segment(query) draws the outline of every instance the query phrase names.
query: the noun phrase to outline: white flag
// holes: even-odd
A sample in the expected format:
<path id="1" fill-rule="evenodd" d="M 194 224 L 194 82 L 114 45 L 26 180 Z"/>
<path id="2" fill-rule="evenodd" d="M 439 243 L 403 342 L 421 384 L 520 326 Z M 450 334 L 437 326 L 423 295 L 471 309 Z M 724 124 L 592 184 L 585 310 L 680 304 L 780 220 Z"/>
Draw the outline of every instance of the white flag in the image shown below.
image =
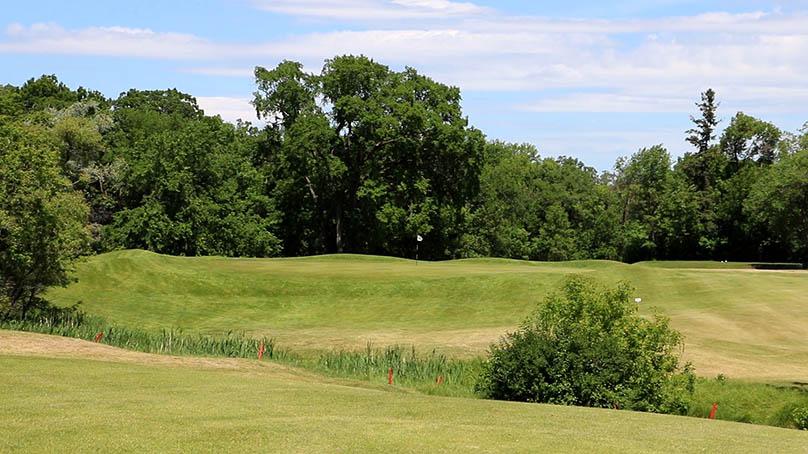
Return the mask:
<path id="1" fill-rule="evenodd" d="M 418 242 L 422 242 L 423 241 L 423 237 L 421 235 L 417 235 L 417 237 L 416 237 Z"/>

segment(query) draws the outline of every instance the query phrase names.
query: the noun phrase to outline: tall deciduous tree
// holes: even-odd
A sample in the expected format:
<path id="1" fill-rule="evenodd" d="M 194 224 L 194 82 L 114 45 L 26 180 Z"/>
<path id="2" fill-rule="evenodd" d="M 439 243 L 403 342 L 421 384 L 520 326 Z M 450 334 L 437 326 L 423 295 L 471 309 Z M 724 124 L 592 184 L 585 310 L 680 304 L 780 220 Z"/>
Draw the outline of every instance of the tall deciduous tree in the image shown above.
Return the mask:
<path id="1" fill-rule="evenodd" d="M 143 248 L 159 252 L 181 255 L 270 256 L 280 252 L 280 242 L 274 233 L 277 215 L 273 202 L 264 192 L 264 175 L 253 164 L 256 142 L 249 128 L 225 123 L 218 117 L 206 117 L 191 96 L 170 90 L 165 92 L 128 92 L 116 101 L 117 130 L 112 135 L 114 141 L 113 158 L 125 163 L 120 171 L 121 208 L 105 231 L 105 241 L 108 247 Z"/>
<path id="2" fill-rule="evenodd" d="M 777 157 L 777 147 L 782 135 L 781 131 L 771 123 L 760 120 L 739 111 L 732 119 L 729 125 L 724 131 L 720 140 L 721 149 L 732 163 L 737 167 L 738 163 L 745 160 L 755 160 L 763 164 L 772 164 Z"/>
<path id="3" fill-rule="evenodd" d="M 808 265 L 808 151 L 803 151 L 787 156 L 769 168 L 757 181 L 751 191 L 744 207 L 753 222 L 771 232 L 771 241 L 762 246 L 781 249 L 788 259 L 797 260 Z"/>
<path id="4" fill-rule="evenodd" d="M 482 134 L 469 127 L 461 111 L 459 90 L 435 82 L 410 68 L 396 72 L 365 57 L 343 56 L 326 61 L 321 74 L 306 74 L 299 63 L 284 62 L 272 70 L 256 68 L 257 90 L 254 101 L 258 114 L 269 120 L 270 137 L 277 136 L 280 143 L 276 160 L 279 197 L 282 205 L 296 208 L 285 212 L 284 237 L 294 239 L 286 244 L 288 253 L 314 253 L 326 251 L 349 251 L 411 255 L 416 234 L 424 235 L 422 252 L 431 257 L 451 256 L 458 247 L 464 202 L 476 193 L 484 143 Z M 292 230 L 312 233 L 307 241 Z"/>
<path id="5" fill-rule="evenodd" d="M 73 190 L 67 179 L 60 175 L 59 154 L 52 136 L 36 126 L 0 125 L 0 315 L 24 316 L 29 309 L 38 302 L 41 294 L 48 286 L 65 285 L 68 281 L 68 272 L 71 262 L 86 249 L 89 237 L 86 227 L 88 211 L 80 193 Z"/>

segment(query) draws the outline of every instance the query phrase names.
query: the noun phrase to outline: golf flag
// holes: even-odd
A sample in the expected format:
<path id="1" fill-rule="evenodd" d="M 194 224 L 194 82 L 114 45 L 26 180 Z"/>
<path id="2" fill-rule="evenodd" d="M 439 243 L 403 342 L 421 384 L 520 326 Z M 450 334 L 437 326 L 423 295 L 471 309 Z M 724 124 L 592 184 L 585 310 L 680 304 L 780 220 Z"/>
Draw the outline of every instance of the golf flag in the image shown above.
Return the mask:
<path id="1" fill-rule="evenodd" d="M 423 241 L 423 237 L 421 235 L 417 235 L 416 239 L 417 239 L 418 242 L 422 242 Z"/>

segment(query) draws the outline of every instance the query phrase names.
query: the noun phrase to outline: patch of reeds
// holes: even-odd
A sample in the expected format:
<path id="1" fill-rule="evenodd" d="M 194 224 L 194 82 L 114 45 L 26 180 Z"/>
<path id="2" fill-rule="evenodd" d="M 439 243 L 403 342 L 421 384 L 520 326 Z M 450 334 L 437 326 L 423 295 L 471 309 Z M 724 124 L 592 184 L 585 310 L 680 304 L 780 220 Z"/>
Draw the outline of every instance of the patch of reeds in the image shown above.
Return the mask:
<path id="1" fill-rule="evenodd" d="M 473 385 L 480 370 L 481 360 L 477 359 L 471 360 L 450 359 L 445 355 L 434 350 L 420 355 L 414 347 L 389 346 L 384 348 L 375 348 L 369 343 L 364 351 L 333 351 L 320 354 L 315 368 L 320 371 L 339 376 L 355 378 L 382 383 L 388 380 L 388 373 L 392 367 L 394 384 L 420 387 L 424 391 L 432 392 L 445 388 L 456 390 L 463 390 L 462 394 L 473 394 Z"/>
<path id="2" fill-rule="evenodd" d="M 243 358 L 256 358 L 262 344 L 264 348 L 263 358 L 272 359 L 280 355 L 273 340 L 266 337 L 254 338 L 241 333 L 230 332 L 224 335 L 216 336 L 186 333 L 178 329 L 163 329 L 155 332 L 123 327 L 106 322 L 103 318 L 86 314 L 74 309 L 49 308 L 21 318 L 0 318 L 0 328 L 14 330 L 34 332 L 82 339 L 142 352 L 175 355 L 186 355 Z"/>

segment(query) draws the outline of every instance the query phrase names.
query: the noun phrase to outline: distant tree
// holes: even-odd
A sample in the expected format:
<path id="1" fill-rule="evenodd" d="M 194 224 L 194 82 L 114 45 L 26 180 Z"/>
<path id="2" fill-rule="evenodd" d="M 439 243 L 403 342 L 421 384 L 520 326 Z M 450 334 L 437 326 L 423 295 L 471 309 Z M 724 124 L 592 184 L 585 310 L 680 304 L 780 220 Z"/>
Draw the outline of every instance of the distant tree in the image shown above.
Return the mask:
<path id="1" fill-rule="evenodd" d="M 548 207 L 544 215 L 544 221 L 540 228 L 537 241 L 537 252 L 538 258 L 553 261 L 562 261 L 571 259 L 580 256 L 576 242 L 576 233 L 571 224 L 565 209 L 557 204 Z"/>
<path id="2" fill-rule="evenodd" d="M 781 131 L 771 123 L 763 121 L 747 115 L 740 111 L 732 119 L 729 126 L 724 131 L 720 140 L 721 149 L 727 156 L 730 161 L 737 168 L 739 161 L 756 159 L 761 164 L 772 164 L 777 157 L 777 147 L 782 135 Z"/>
<path id="3" fill-rule="evenodd" d="M 663 224 L 662 202 L 670 188 L 673 176 L 670 153 L 661 145 L 657 145 L 650 148 L 643 148 L 628 159 L 622 158 L 617 161 L 615 172 L 615 186 L 620 200 L 621 222 L 624 227 L 624 238 L 622 254 L 624 260 L 632 261 L 656 258 L 665 251 L 662 246 Z"/>
<path id="4" fill-rule="evenodd" d="M 67 284 L 69 268 L 73 260 L 86 250 L 89 238 L 86 226 L 88 211 L 80 193 L 73 190 L 67 179 L 60 175 L 59 155 L 52 137 L 47 132 L 35 126 L 0 125 L 0 315 L 22 317 L 40 301 L 41 294 L 49 286 Z"/>
<path id="5" fill-rule="evenodd" d="M 178 255 L 271 256 L 280 253 L 280 242 L 275 233 L 278 214 L 272 199 L 265 193 L 266 175 L 254 165 L 257 141 L 248 125 L 237 127 L 223 122 L 219 117 L 205 117 L 192 97 L 172 90 L 162 92 L 127 92 L 115 101 L 116 128 L 111 134 L 113 141 L 109 162 L 112 167 L 96 168 L 98 172 L 90 175 L 99 182 L 104 178 L 113 177 L 119 193 L 119 208 L 113 215 L 112 222 L 104 228 L 105 247 L 141 248 Z"/>
<path id="6" fill-rule="evenodd" d="M 463 254 L 467 256 L 497 256 L 513 258 L 536 258 L 535 242 L 542 213 L 541 198 L 538 192 L 537 171 L 538 152 L 534 146 L 526 144 L 511 144 L 497 141 L 486 144 L 484 163 L 480 178 L 480 191 L 474 202 L 472 217 L 468 218 L 468 234 L 464 240 L 468 248 Z"/>
<path id="7" fill-rule="evenodd" d="M 715 130 L 719 122 L 717 115 L 717 109 L 719 105 L 716 100 L 716 94 L 714 90 L 709 89 L 701 94 L 701 102 L 695 103 L 702 115 L 698 118 L 691 116 L 690 119 L 695 125 L 695 127 L 687 131 L 688 136 L 687 140 L 696 148 L 698 153 L 705 153 L 709 148 L 712 142 L 715 138 Z"/>
<path id="8" fill-rule="evenodd" d="M 786 157 L 769 167 L 756 181 L 743 208 L 746 213 L 756 225 L 771 232 L 771 238 L 765 246 L 778 248 L 784 251 L 786 259 L 799 261 L 808 265 L 808 151 L 802 151 Z"/>
<path id="9" fill-rule="evenodd" d="M 767 231 L 753 225 L 744 206 L 759 178 L 766 173 L 766 167 L 748 161 L 739 163 L 736 171 L 728 178 L 722 181 L 719 186 L 720 198 L 715 208 L 715 213 L 720 239 L 720 243 L 716 252 L 718 257 L 730 260 L 766 260 L 766 253 L 773 252 L 763 247 L 769 240 Z"/>
<path id="10" fill-rule="evenodd" d="M 685 156 L 683 168 L 699 190 L 705 190 L 715 183 L 716 177 L 715 172 L 716 154 L 720 153 L 711 146 L 715 136 L 715 131 L 718 124 L 717 111 L 719 105 L 716 100 L 716 94 L 711 88 L 701 94 L 701 102 L 695 103 L 701 114 L 699 118 L 691 116 L 690 118 L 695 127 L 688 130 L 686 140 L 696 148 L 695 154 Z"/>
<path id="11" fill-rule="evenodd" d="M 459 89 L 439 84 L 409 68 L 398 73 L 365 57 L 343 56 L 326 61 L 320 74 L 306 74 L 299 63 L 285 61 L 272 70 L 255 68 L 257 90 L 254 101 L 258 114 L 269 121 L 267 137 L 280 143 L 274 165 L 276 184 L 275 193 L 284 212 L 282 230 L 288 254 L 348 251 L 412 255 L 414 236 L 423 234 L 422 254 L 428 257 L 442 257 L 454 255 L 460 243 L 466 201 L 476 194 L 484 144 L 483 135 L 469 126 L 461 111 Z"/>
<path id="12" fill-rule="evenodd" d="M 15 117 L 21 113 L 24 108 L 19 92 L 19 88 L 11 85 L 2 85 L 0 88 L 0 122 L 3 116 L 11 117 Z"/>
<path id="13" fill-rule="evenodd" d="M 27 112 L 40 111 L 47 109 L 63 109 L 77 102 L 87 100 L 94 100 L 101 103 L 106 103 L 107 101 L 105 97 L 97 91 L 93 91 L 80 87 L 76 90 L 72 90 L 58 79 L 55 75 L 44 75 L 38 78 L 30 78 L 19 90 L 19 96 L 23 107 Z"/>

